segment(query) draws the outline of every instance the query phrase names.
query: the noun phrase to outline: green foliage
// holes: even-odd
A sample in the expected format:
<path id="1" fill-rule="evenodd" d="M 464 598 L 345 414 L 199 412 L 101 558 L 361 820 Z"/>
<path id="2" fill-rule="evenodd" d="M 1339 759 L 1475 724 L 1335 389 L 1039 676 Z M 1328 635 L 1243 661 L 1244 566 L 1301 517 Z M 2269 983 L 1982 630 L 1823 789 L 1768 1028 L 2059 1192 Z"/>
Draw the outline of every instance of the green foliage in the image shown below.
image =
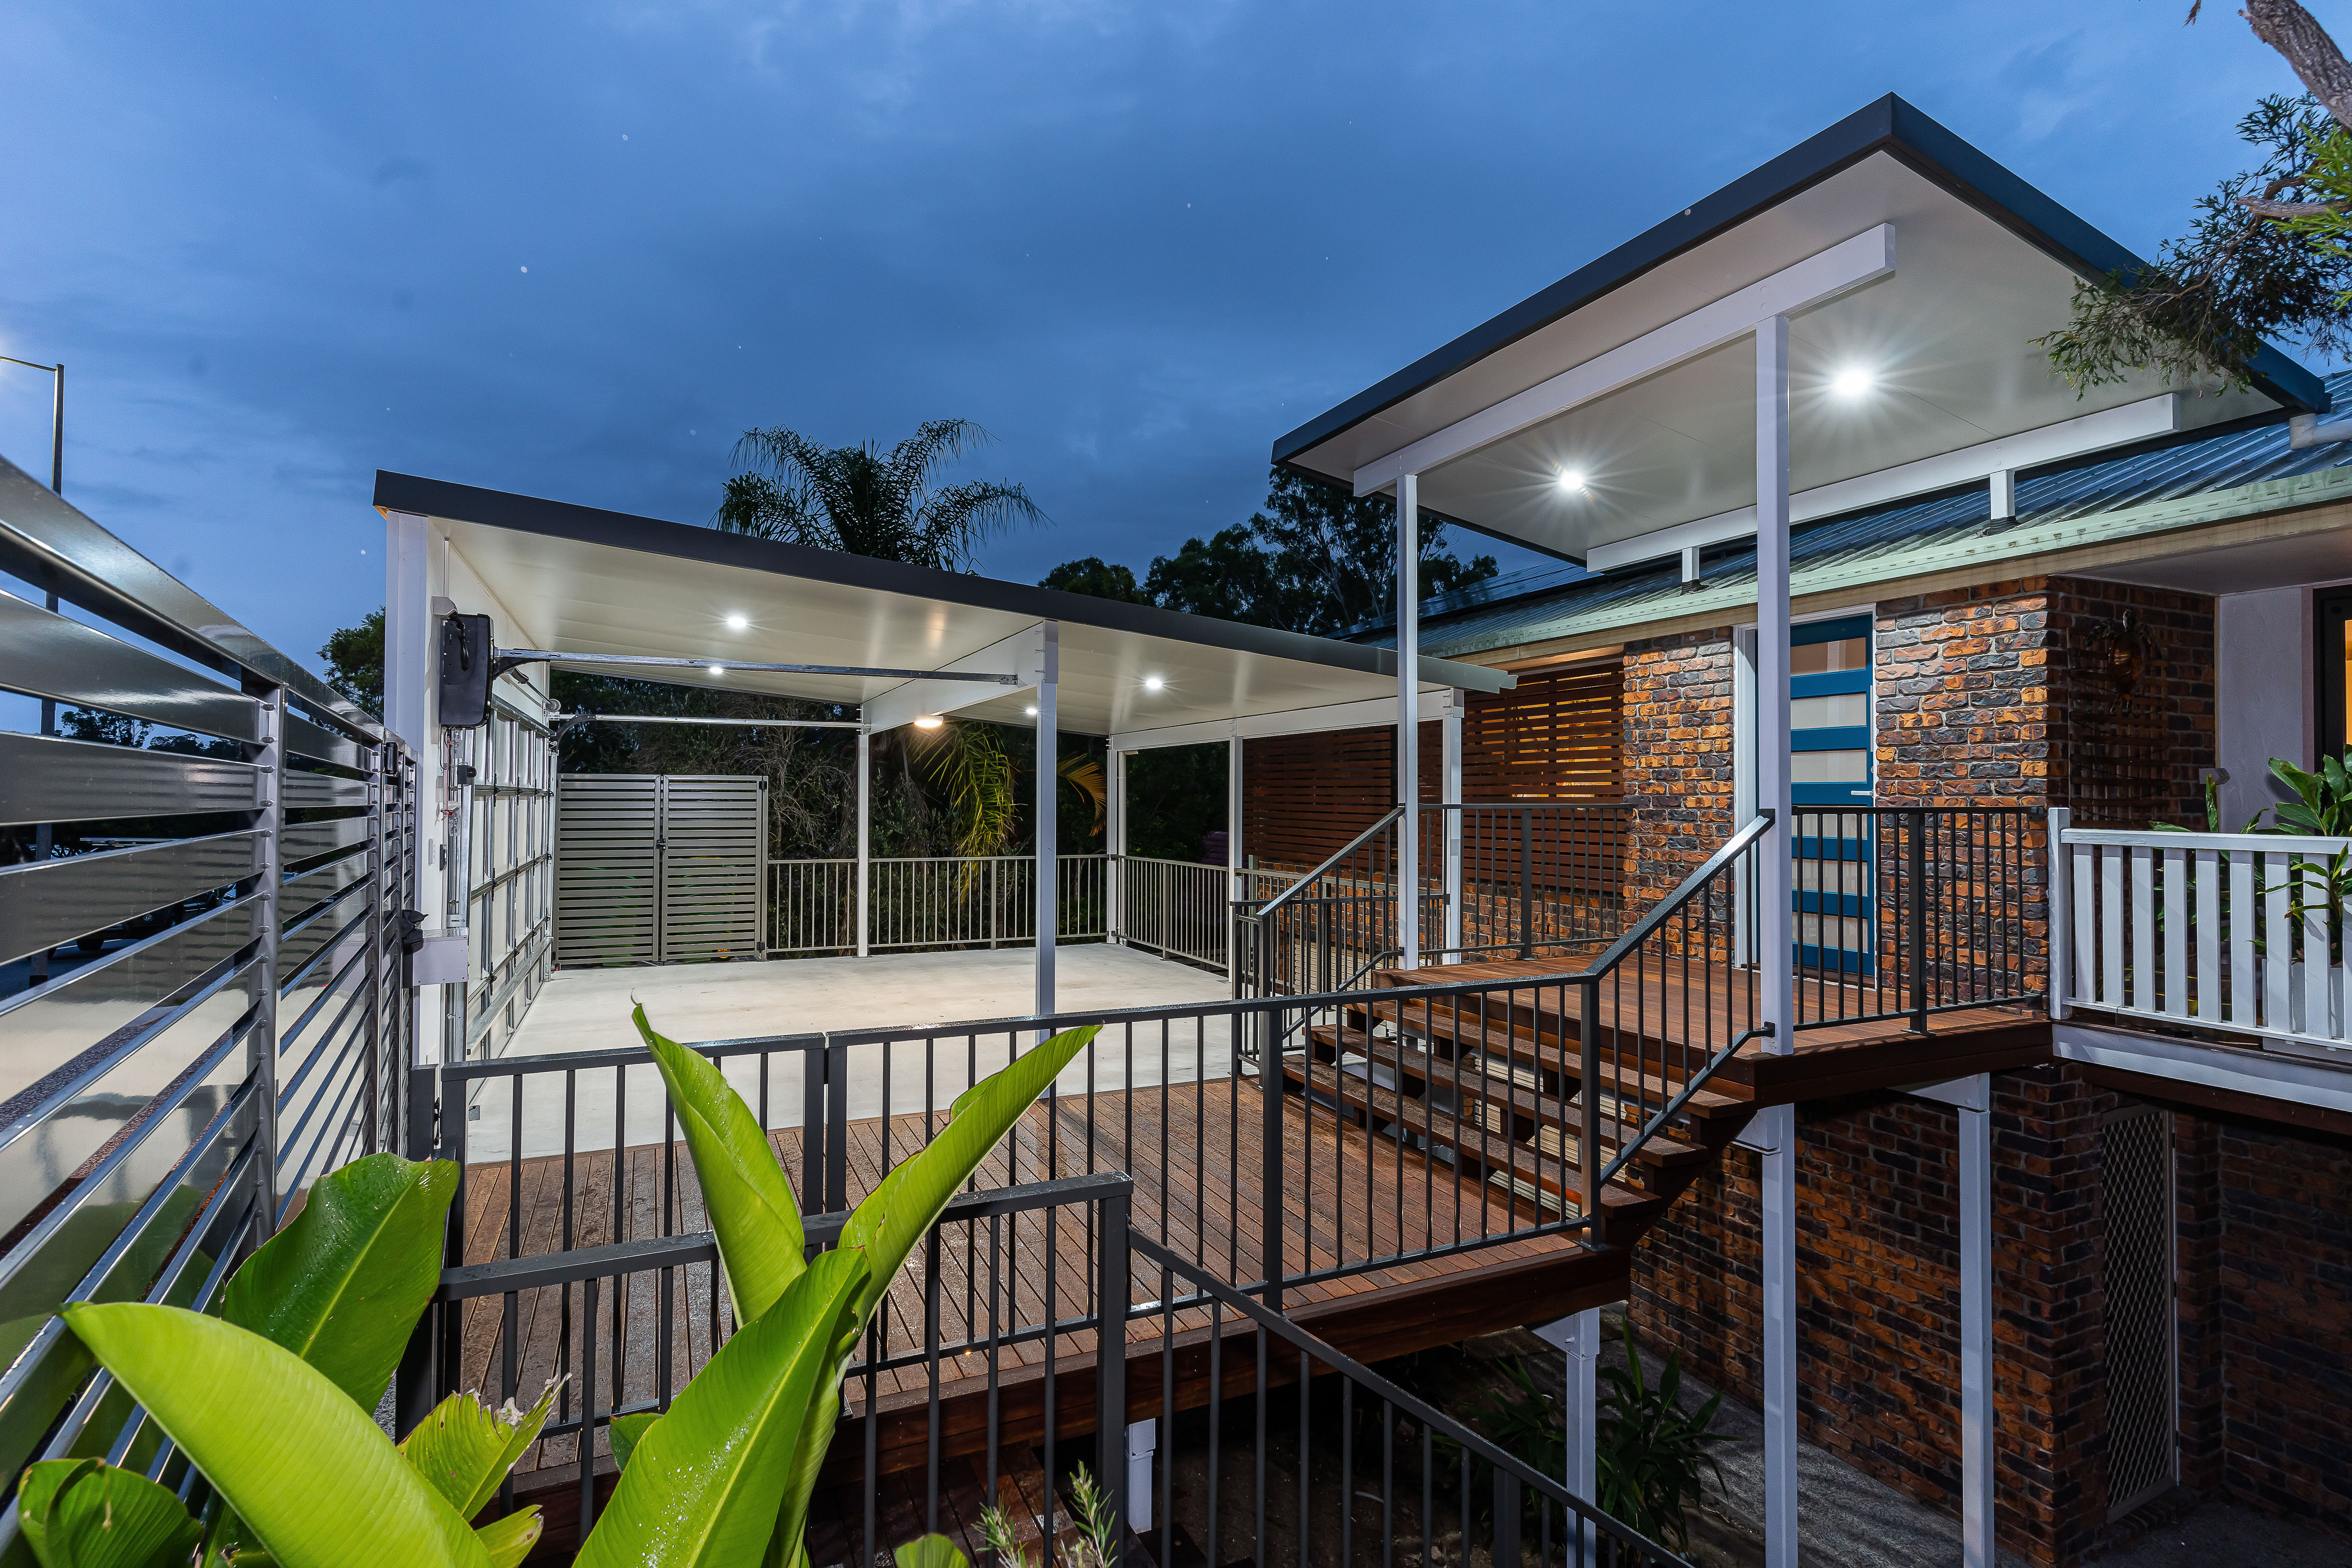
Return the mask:
<path id="1" fill-rule="evenodd" d="M 1107 1496 L 1082 1463 L 1072 1471 L 1071 1486 L 1079 1529 L 1078 1540 L 1064 1546 L 1053 1568 L 1109 1568 L 1118 1561 L 1119 1531 Z M 992 1504 L 983 1510 L 981 1522 L 983 1536 L 1000 1568 L 1030 1568 L 1014 1527 L 1000 1507 Z M 965 1559 L 943 1537 L 932 1536 L 898 1550 L 898 1568 L 961 1568 Z M 909 1559 L 909 1552 L 927 1552 Z"/>
<path id="2" fill-rule="evenodd" d="M 43 1568 L 185 1568 L 200 1542 L 202 1531 L 173 1492 L 136 1473 L 88 1458 L 39 1461 L 27 1468 L 19 1484 L 19 1517 L 23 1533 Z"/>
<path id="3" fill-rule="evenodd" d="M 438 1285 L 443 1223 L 457 1184 L 457 1168 L 448 1161 L 415 1163 L 386 1155 L 358 1161 L 313 1184 L 299 1215 L 242 1265 L 225 1291 L 221 1311 L 225 1321 L 260 1335 L 309 1363 L 364 1411 L 373 1412 L 381 1400 L 417 1320 Z"/>
<path id="4" fill-rule="evenodd" d="M 68 1327 L 213 1486 L 204 1561 L 238 1560 L 303 1568 L 383 1562 L 512 1566 L 530 1552 L 541 1529 L 534 1509 L 474 1532 L 467 1524 L 543 1425 L 550 1398 L 529 1414 L 485 1412 L 471 1395 L 454 1396 L 397 1450 L 372 1417 L 415 1321 L 438 1281 L 444 1223 L 456 1185 L 457 1169 L 377 1154 L 356 1162 L 315 1182 L 300 1215 L 241 1265 L 224 1294 L 220 1319 L 145 1302 L 85 1302 L 64 1309 Z M 172 1493 L 112 1465 L 67 1460 L 62 1470 L 33 1467 L 18 1498 L 19 1521 L 42 1567 L 187 1564 L 200 1528 Z M 124 1523 L 113 1547 L 154 1534 L 161 1557 L 100 1556 L 78 1522 L 83 1507 Z M 98 1419 L 119 1422 L 126 1412 L 110 1404 Z"/>
<path id="5" fill-rule="evenodd" d="M 1186 541 L 1174 554 L 1155 558 L 1139 588 L 1133 572 L 1090 557 L 1064 563 L 1049 573 L 1041 585 L 1251 624 L 1329 636 L 1391 615 L 1395 594 L 1395 508 L 1390 496 L 1361 497 L 1286 469 L 1274 468 L 1265 508 L 1243 523 Z M 1423 599 L 1470 586 L 1496 574 L 1496 563 L 1486 555 L 1465 563 L 1449 551 L 1444 525 L 1424 516 L 1420 533 L 1419 583 Z"/>
<path id="6" fill-rule="evenodd" d="M 1701 1500 L 1703 1474 L 1720 1471 L 1707 1448 L 1730 1437 L 1711 1430 L 1724 1396 L 1717 1391 L 1696 1412 L 1684 1412 L 1677 1400 L 1682 1373 L 1679 1352 L 1669 1353 L 1654 1386 L 1646 1382 L 1629 1317 L 1622 1321 L 1627 1366 L 1601 1368 L 1596 1455 L 1597 1506 L 1637 1531 L 1659 1542 L 1671 1538 L 1678 1548 L 1687 1548 L 1686 1508 Z"/>
<path id="7" fill-rule="evenodd" d="M 370 612 L 358 626 L 340 628 L 332 632 L 318 654 L 328 665 L 328 684 L 339 694 L 373 715 L 382 715 L 384 686 L 384 609 L 380 607 Z"/>
<path id="8" fill-rule="evenodd" d="M 1003 480 L 938 485 L 938 471 L 992 437 L 968 419 L 930 420 L 885 455 L 874 442 L 829 449 L 783 426 L 749 430 L 736 446 L 735 460 L 751 465 L 727 482 L 714 525 L 723 531 L 949 571 L 969 571 L 978 544 L 1012 525 L 1048 521 L 1020 484 Z"/>
<path id="9" fill-rule="evenodd" d="M 2250 384 L 2251 361 L 2267 337 L 2297 338 L 2311 353 L 2337 356 L 2352 346 L 2352 258 L 2343 247 L 2345 216 L 2336 210 L 2288 221 L 2258 216 L 2240 205 L 2242 198 L 2337 204 L 2352 195 L 2352 153 L 2341 129 L 2314 99 L 2265 97 L 2239 124 L 2239 134 L 2262 155 L 2255 168 L 2230 176 L 2200 201 L 2189 235 L 2164 244 L 2157 258 L 2136 272 L 2076 284 L 2069 323 L 2039 340 L 2055 371 L 2080 392 L 2151 370 L 2173 385 Z"/>
<path id="10" fill-rule="evenodd" d="M 477 1396 L 460 1392 L 442 1401 L 398 1446 L 410 1466 L 463 1518 L 470 1520 L 487 1507 L 515 1462 L 538 1436 L 552 1407 L 561 1380 L 551 1380 L 532 1409 L 520 1412 L 509 1401 L 501 1411 L 492 1412 Z"/>
<path id="11" fill-rule="evenodd" d="M 658 1413 L 646 1412 L 613 1417 L 609 1424 L 609 1437 L 616 1468 L 625 1470 L 636 1446 L 652 1426 L 660 1418 Z"/>
<path id="12" fill-rule="evenodd" d="M 407 1464 L 374 1422 L 322 1373 L 267 1339 L 201 1313 L 142 1303 L 81 1303 L 64 1310 L 68 1326 L 189 1458 L 281 1568 L 338 1568 L 371 1560 L 436 1568 L 482 1568 L 488 1557 L 464 1519 Z"/>
<path id="13" fill-rule="evenodd" d="M 1100 558 L 1092 556 L 1055 566 L 1040 583 L 1043 587 L 1135 605 L 1150 603 L 1139 585 L 1131 569 L 1124 565 L 1105 563 Z"/>
<path id="14" fill-rule="evenodd" d="M 1229 747 L 1223 741 L 1192 746 L 1156 748 L 1131 753 L 1127 765 L 1127 840 L 1129 854 L 1182 861 L 1204 861 L 1208 837 L 1227 828 Z"/>

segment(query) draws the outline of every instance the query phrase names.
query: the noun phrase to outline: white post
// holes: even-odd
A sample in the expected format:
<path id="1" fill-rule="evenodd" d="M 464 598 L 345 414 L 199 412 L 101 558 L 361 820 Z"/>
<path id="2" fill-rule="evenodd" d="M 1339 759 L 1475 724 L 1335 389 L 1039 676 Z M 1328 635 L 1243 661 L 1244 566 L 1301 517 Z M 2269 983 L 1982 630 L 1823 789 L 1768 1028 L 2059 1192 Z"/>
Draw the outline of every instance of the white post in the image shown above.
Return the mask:
<path id="1" fill-rule="evenodd" d="M 1057 710 L 1058 658 L 1058 622 L 1042 623 L 1043 637 L 1036 688 L 1035 880 L 1036 884 L 1035 1011 L 1040 1017 L 1055 1012 L 1055 957 L 1058 914 L 1057 826 L 1058 754 Z"/>
<path id="2" fill-rule="evenodd" d="M 1789 699 L 1789 321 L 1777 315 L 1758 324 L 1756 338 L 1756 435 L 1759 601 L 1757 795 L 1759 808 L 1775 813 L 1775 826 L 1759 858 L 1757 974 L 1760 1019 L 1773 1029 L 1764 1049 L 1784 1055 L 1793 1047 Z M 1797 1137 L 1793 1105 L 1769 1108 L 1761 1118 L 1769 1152 L 1762 1157 L 1762 1258 L 1766 1552 L 1768 1568 L 1798 1568 L 1798 1366 L 1795 1288 Z"/>
<path id="3" fill-rule="evenodd" d="M 1396 731 L 1396 775 L 1399 803 L 1403 808 L 1398 826 L 1396 866 L 1397 889 L 1397 931 L 1401 968 L 1410 971 L 1420 967 L 1418 818 L 1418 777 L 1417 475 L 1406 474 L 1396 480 L 1397 555 L 1397 642 L 1398 716 Z"/>
<path id="4" fill-rule="evenodd" d="M 871 731 L 864 726 L 862 716 L 856 740 L 857 802 L 856 890 L 856 956 L 868 957 L 871 929 L 870 916 Z"/>
<path id="5" fill-rule="evenodd" d="M 441 755 L 436 726 L 436 660 L 429 525 L 423 515 L 395 512 L 386 514 L 385 719 L 387 727 L 407 745 L 416 761 L 417 825 L 409 837 L 415 879 L 414 908 L 422 911 L 437 908 L 451 817 L 441 810 Z M 411 1066 L 429 1069 L 442 1062 L 442 1029 L 430 1021 L 442 1017 L 444 1001 L 439 985 L 418 986 Z M 433 1104 L 428 1100 L 420 1110 L 411 1102 L 411 1118 L 429 1120 Z M 404 1152 L 421 1159 L 424 1144 Z"/>
<path id="6" fill-rule="evenodd" d="M 1244 741 L 1237 732 L 1229 739 L 1227 808 L 1227 838 L 1230 900 L 1237 901 L 1247 896 L 1242 875 L 1244 864 L 1242 837 L 1244 796 Z"/>
<path id="7" fill-rule="evenodd" d="M 1744 826 L 1757 815 L 1757 679 L 1758 637 L 1755 627 L 1740 627 L 1733 631 L 1734 711 L 1734 821 Z M 1744 859 L 1735 869 L 1734 931 L 1734 963 L 1742 966 L 1754 963 L 1756 934 L 1750 928 L 1751 873 Z"/>
<path id="8" fill-rule="evenodd" d="M 1107 795 L 1106 849 L 1106 941 L 1115 943 L 1125 942 L 1127 929 L 1123 903 L 1127 885 L 1124 862 L 1127 850 L 1126 784 L 1128 753 L 1113 746 L 1107 748 L 1105 763 L 1105 787 Z"/>
<path id="9" fill-rule="evenodd" d="M 1140 1535 L 1155 1529 L 1153 1481 L 1157 1418 L 1150 1418 L 1128 1425 L 1126 1436 L 1128 1527 Z"/>
<path id="10" fill-rule="evenodd" d="M 2046 815 L 2045 951 L 2047 955 L 2045 985 L 2049 1016 L 2055 1021 L 2068 1016 L 2074 955 L 2072 901 L 2072 865 L 2063 839 L 2072 819 L 2069 808 L 2049 807 Z"/>
<path id="11" fill-rule="evenodd" d="M 1961 1501 L 1964 1568 L 1992 1568 L 1995 1501 L 1991 1249 L 1991 1129 L 1990 1074 L 1968 1079 L 1975 1103 L 1957 1110 L 1960 1173 L 1960 1340 L 1963 1471 Z"/>
<path id="12" fill-rule="evenodd" d="M 2014 520 L 2015 471 L 2005 468 L 1995 471 L 1990 475 L 1989 484 L 1990 518 L 1993 521 Z"/>
<path id="13" fill-rule="evenodd" d="M 1444 943 L 1447 951 L 1445 963 L 1460 963 L 1464 941 L 1463 879 L 1464 815 L 1462 811 L 1462 763 L 1465 692 L 1457 688 L 1452 691 L 1442 726 L 1442 802 L 1454 808 L 1444 812 L 1444 895 L 1446 899 Z"/>

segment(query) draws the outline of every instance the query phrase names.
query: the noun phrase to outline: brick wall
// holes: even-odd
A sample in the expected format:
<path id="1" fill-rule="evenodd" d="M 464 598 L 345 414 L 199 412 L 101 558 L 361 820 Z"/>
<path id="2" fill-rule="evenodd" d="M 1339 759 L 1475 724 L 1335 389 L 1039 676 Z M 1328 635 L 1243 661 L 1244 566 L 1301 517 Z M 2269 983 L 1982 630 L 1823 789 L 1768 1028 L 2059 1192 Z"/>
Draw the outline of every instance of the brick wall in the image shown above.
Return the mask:
<path id="1" fill-rule="evenodd" d="M 1627 916 L 1633 917 L 1675 887 L 1727 838 L 1734 828 L 1733 658 L 1728 629 L 1714 629 L 1626 645 L 1623 661 L 1623 798 L 1633 809 L 1628 842 L 1626 877 Z"/>
<path id="2" fill-rule="evenodd" d="M 1800 1108 L 1799 1235 L 1801 1423 L 1805 1438 L 1908 1494 L 1956 1515 L 1958 1480 L 1957 1111 L 1889 1094 Z M 1999 1529 L 2001 1545 L 2040 1564 L 2070 1564 L 2099 1544 L 2105 1517 L 2097 1226 L 2098 1117 L 2115 1099 L 2054 1068 L 1996 1078 L 1995 1215 Z M 1736 1149 L 1643 1239 L 1633 1261 L 1633 1310 L 1644 1340 L 1680 1350 L 1691 1368 L 1751 1403 L 1760 1403 L 1758 1156 Z"/>
<path id="3" fill-rule="evenodd" d="M 2139 827 L 2158 820 L 2201 827 L 2206 819 L 2199 773 L 2216 765 L 2216 613 L 2212 597 L 2084 579 L 2049 579 L 2048 627 L 2053 653 L 2051 686 L 2056 721 L 2050 755 L 2053 803 L 2069 806 L 2078 823 Z M 2113 639 L 2102 644 L 2100 629 L 2116 626 L 2126 611 L 2147 631 L 2136 679 L 2126 690 L 2111 675 Z"/>
<path id="4" fill-rule="evenodd" d="M 2290 1515 L 2352 1536 L 2352 1148 L 2339 1142 L 2176 1116 L 2177 1265 L 2180 1285 L 2182 1479 L 2202 1491 L 2219 1490 L 2251 1507 Z"/>

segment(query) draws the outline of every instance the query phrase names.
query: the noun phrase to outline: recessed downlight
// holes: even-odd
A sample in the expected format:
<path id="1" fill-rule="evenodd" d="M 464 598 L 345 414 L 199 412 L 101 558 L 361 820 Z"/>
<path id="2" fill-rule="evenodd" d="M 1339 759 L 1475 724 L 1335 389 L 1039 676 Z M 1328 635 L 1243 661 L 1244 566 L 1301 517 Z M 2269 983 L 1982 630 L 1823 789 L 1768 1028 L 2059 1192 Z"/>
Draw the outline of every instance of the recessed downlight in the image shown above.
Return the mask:
<path id="1" fill-rule="evenodd" d="M 1158 691 L 1163 689 L 1164 681 L 1160 676 L 1155 675 L 1149 675 L 1144 678 L 1143 684 L 1145 689 L 1151 691 Z"/>
<path id="2" fill-rule="evenodd" d="M 1876 384 L 1876 375 L 1870 369 L 1860 367 L 1850 367 L 1836 374 L 1832 379 L 1829 389 L 1835 395 L 1843 398 L 1856 398 L 1867 394 Z"/>
<path id="3" fill-rule="evenodd" d="M 747 616 L 740 614 L 732 614 L 725 617 L 725 624 L 729 629 L 740 631 L 747 629 L 750 624 Z"/>
<path id="4" fill-rule="evenodd" d="M 940 727 L 943 721 L 940 716 L 934 714 L 918 716 L 912 722 L 915 728 L 925 730 L 935 730 Z"/>
<path id="5" fill-rule="evenodd" d="M 710 675 L 715 677 L 723 676 L 725 672 L 724 666 L 714 664 L 707 667 L 707 672 Z"/>
<path id="6" fill-rule="evenodd" d="M 1568 493 L 1580 493 L 1589 488 L 1589 479 L 1585 473 L 1580 469 L 1565 468 L 1559 473 L 1557 481 L 1559 489 Z"/>

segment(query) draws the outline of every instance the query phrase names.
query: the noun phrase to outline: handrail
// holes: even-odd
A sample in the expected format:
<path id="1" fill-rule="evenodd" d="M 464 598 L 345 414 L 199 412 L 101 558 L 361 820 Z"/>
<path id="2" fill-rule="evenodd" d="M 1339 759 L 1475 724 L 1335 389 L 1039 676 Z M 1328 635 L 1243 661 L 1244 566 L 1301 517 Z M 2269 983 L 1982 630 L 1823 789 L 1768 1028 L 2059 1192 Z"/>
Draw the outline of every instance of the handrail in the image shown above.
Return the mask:
<path id="1" fill-rule="evenodd" d="M 1381 831 L 1401 819 L 1406 807 L 1401 805 L 1394 806 L 1315 868 L 1301 876 L 1297 882 L 1255 910 L 1244 910 L 1240 918 L 1256 921 L 1273 913 L 1302 889 L 1349 856 Z"/>
<path id="2" fill-rule="evenodd" d="M 1687 904 L 1724 867 L 1745 851 L 1774 826 L 1774 812 L 1765 809 L 1729 839 L 1684 880 L 1672 894 L 1656 905 L 1586 970 L 1571 978 L 1590 982 L 1605 976 L 1668 918 Z"/>

